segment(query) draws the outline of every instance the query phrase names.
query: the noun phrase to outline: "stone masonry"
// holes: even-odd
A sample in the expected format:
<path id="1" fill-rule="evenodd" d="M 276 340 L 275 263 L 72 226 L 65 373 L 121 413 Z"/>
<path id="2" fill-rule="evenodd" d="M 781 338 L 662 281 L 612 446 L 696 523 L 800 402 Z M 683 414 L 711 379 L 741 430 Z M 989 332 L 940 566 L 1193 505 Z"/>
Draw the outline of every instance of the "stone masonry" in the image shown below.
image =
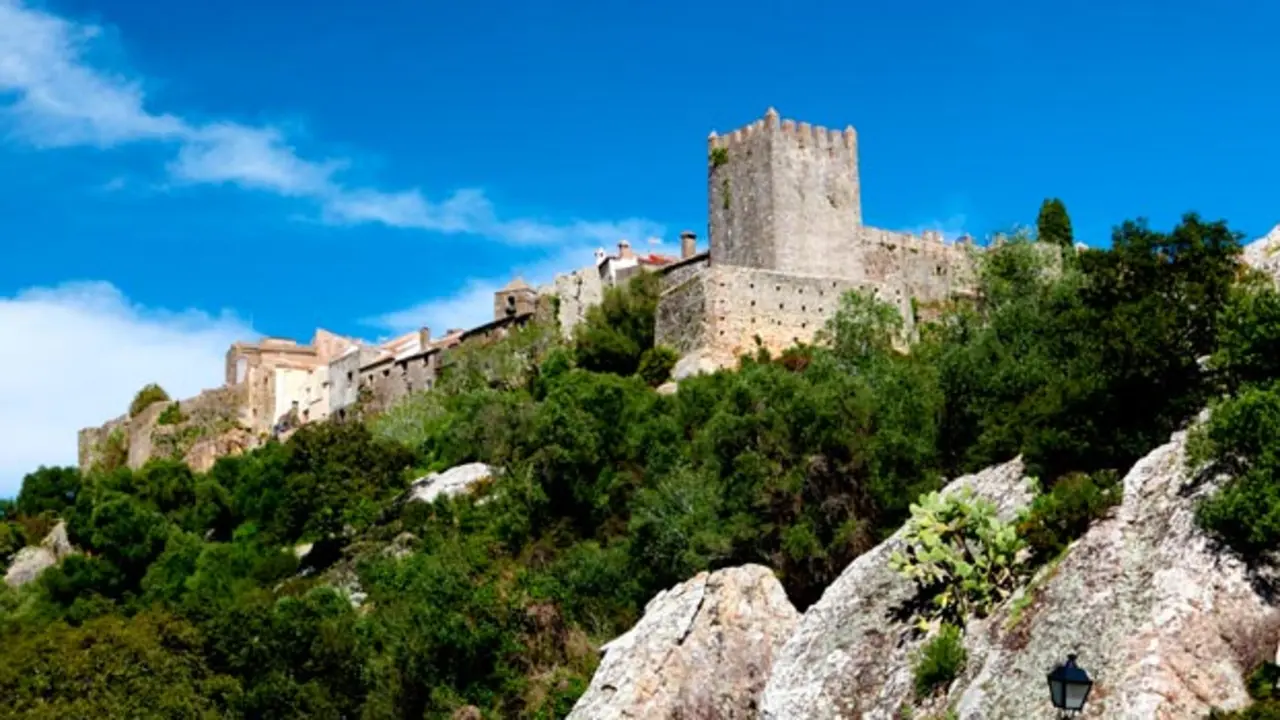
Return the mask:
<path id="1" fill-rule="evenodd" d="M 710 251 L 665 268 L 656 329 L 657 342 L 675 348 L 685 359 L 681 367 L 713 368 L 732 365 L 739 356 L 763 346 L 775 354 L 799 342 L 810 342 L 838 307 L 841 294 L 853 289 L 869 292 L 900 309 L 910 333 L 922 311 L 973 292 L 973 271 L 969 245 L 944 243 L 938 233 L 915 235 L 863 226 L 856 135 L 852 127 L 837 131 L 781 119 L 771 108 L 764 118 L 722 137 L 712 132 L 708 142 Z"/>

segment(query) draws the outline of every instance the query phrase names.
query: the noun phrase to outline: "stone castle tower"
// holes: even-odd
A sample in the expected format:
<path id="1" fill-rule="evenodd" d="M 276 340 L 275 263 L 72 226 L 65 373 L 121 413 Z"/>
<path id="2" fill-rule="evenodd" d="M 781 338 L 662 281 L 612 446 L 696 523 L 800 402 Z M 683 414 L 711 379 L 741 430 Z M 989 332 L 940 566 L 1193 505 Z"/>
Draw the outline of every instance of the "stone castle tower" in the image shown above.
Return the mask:
<path id="1" fill-rule="evenodd" d="M 776 353 L 798 342 L 810 342 L 838 307 L 841 295 L 852 290 L 868 291 L 899 309 L 910 331 L 917 320 L 956 296 L 968 294 L 972 287 L 972 266 L 968 248 L 944 244 L 939 233 L 912 234 L 878 229 L 863 224 L 856 133 L 852 126 L 838 131 L 782 119 L 772 108 L 761 119 L 725 135 L 711 134 L 708 140 L 708 182 L 709 252 L 685 259 L 665 269 L 656 330 L 658 342 L 675 348 L 685 359 L 681 365 L 707 368 L 734 364 L 738 356 L 762 346 Z"/>
<path id="2" fill-rule="evenodd" d="M 771 108 L 764 118 L 722 137 L 713 132 L 708 140 L 710 237 L 712 262 L 803 274 L 827 274 L 833 259 L 847 254 L 855 242 L 862 221 L 856 133 L 850 125 L 843 132 L 791 121 L 780 121 L 778 113 Z"/>

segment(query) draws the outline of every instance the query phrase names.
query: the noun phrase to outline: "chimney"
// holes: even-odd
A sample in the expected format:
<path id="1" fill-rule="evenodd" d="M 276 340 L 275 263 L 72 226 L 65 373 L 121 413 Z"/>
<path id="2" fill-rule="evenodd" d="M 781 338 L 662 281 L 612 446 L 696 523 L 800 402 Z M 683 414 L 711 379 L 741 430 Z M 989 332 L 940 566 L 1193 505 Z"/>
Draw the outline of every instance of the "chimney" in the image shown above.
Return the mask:
<path id="1" fill-rule="evenodd" d="M 681 259 L 686 259 L 696 254 L 696 233 L 687 230 L 682 232 L 680 236 L 681 244 Z"/>
<path id="2" fill-rule="evenodd" d="M 618 242 L 618 257 L 621 259 L 628 259 L 634 257 L 629 240 L 623 239 Z"/>

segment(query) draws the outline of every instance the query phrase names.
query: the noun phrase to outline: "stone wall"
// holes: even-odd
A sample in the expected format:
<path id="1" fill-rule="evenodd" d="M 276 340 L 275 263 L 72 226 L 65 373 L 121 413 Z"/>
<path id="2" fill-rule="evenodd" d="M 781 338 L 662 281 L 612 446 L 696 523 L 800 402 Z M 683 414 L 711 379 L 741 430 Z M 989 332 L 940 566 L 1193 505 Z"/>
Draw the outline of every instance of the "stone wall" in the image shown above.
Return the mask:
<path id="1" fill-rule="evenodd" d="M 655 344 L 670 347 L 682 356 L 698 351 L 706 342 L 708 310 L 708 273 L 702 272 L 677 276 L 673 279 L 683 278 L 682 282 L 672 285 L 666 282 L 674 278 L 664 278 L 664 287 L 656 312 Z"/>
<path id="2" fill-rule="evenodd" d="M 730 364 L 741 354 L 755 352 L 758 338 L 761 345 L 775 354 L 800 342 L 812 343 L 816 334 L 835 313 L 842 295 L 850 290 L 870 290 L 897 307 L 907 316 L 910 310 L 909 299 L 886 297 L 881 289 L 867 281 L 858 282 L 842 278 L 807 276 L 738 267 L 712 267 L 707 277 L 710 298 L 709 309 L 708 355 L 719 365 Z"/>
<path id="3" fill-rule="evenodd" d="M 696 254 L 660 269 L 661 279 L 660 283 L 663 293 L 668 289 L 684 283 L 688 279 L 703 272 L 709 266 L 710 254 L 704 253 Z"/>
<path id="4" fill-rule="evenodd" d="M 598 267 L 591 265 L 572 272 L 556 276 L 554 283 L 554 291 L 559 303 L 557 320 L 565 337 L 571 337 L 575 327 L 585 319 L 588 307 L 602 303 L 604 290 Z"/>
<path id="5" fill-rule="evenodd" d="M 842 296 L 849 291 L 871 292 L 875 297 L 896 307 L 902 316 L 906 333 L 914 333 L 916 319 L 929 320 L 952 299 L 964 296 L 971 286 L 958 280 L 966 276 L 944 264 L 944 272 L 933 275 L 904 262 L 885 281 L 804 275 L 732 266 L 710 265 L 676 285 L 666 281 L 657 312 L 656 342 L 673 348 L 682 355 L 698 354 L 716 366 L 732 366 L 741 354 L 756 352 L 757 342 L 775 355 L 798 343 L 813 343 L 817 334 L 837 311 Z"/>

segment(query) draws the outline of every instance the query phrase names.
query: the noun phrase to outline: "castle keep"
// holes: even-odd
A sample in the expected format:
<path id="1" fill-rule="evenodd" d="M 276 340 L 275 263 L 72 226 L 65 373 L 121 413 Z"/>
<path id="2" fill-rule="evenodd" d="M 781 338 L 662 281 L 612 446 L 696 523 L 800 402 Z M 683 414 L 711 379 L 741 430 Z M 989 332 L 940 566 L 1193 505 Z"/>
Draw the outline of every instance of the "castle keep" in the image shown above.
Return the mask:
<path id="1" fill-rule="evenodd" d="M 938 233 L 916 235 L 867 227 L 862 221 L 856 133 L 851 126 L 840 131 L 784 120 L 771 108 L 762 119 L 726 135 L 711 134 L 708 140 L 708 207 L 710 250 L 665 268 L 656 329 L 657 342 L 674 348 L 683 357 L 681 372 L 733 365 L 739 355 L 763 346 L 775 354 L 797 342 L 809 342 L 836 310 L 841 296 L 849 290 L 869 291 L 900 309 L 909 331 L 927 310 L 973 290 L 972 267 L 966 244 L 946 245 Z"/>
<path id="2" fill-rule="evenodd" d="M 128 465 L 138 467 L 153 455 L 181 458 L 202 471 L 219 457 L 248 449 L 308 422 L 345 418 L 360 410 L 382 410 L 413 392 L 431 390 L 455 347 L 490 341 L 554 308 L 561 331 L 567 335 L 607 290 L 642 272 L 660 272 L 662 290 L 657 309 L 655 340 L 681 354 L 676 375 L 734 365 L 738 357 L 762 346 L 775 354 L 798 342 L 809 342 L 837 310 L 841 296 L 849 290 L 869 291 L 898 308 L 909 331 L 945 302 L 973 291 L 970 251 L 966 244 L 946 245 L 936 232 L 917 236 L 863 225 L 856 134 L 852 127 L 837 131 L 781 119 L 771 108 L 762 119 L 724 136 L 712 133 L 707 143 L 710 250 L 699 254 L 694 233 L 681 233 L 680 257 L 636 252 L 622 239 L 614 256 L 598 249 L 592 265 L 556 277 L 552 286 L 536 290 L 518 279 L 494 293 L 493 321 L 469 330 L 450 330 L 436 339 L 424 328 L 376 345 L 318 330 L 309 345 L 278 338 L 232 345 L 226 357 L 224 386 L 180 402 L 181 423 L 161 422 L 167 404 L 156 404 L 134 417 L 125 416 L 80 432 L 80 466 L 89 467 L 114 437 L 126 448 Z"/>

